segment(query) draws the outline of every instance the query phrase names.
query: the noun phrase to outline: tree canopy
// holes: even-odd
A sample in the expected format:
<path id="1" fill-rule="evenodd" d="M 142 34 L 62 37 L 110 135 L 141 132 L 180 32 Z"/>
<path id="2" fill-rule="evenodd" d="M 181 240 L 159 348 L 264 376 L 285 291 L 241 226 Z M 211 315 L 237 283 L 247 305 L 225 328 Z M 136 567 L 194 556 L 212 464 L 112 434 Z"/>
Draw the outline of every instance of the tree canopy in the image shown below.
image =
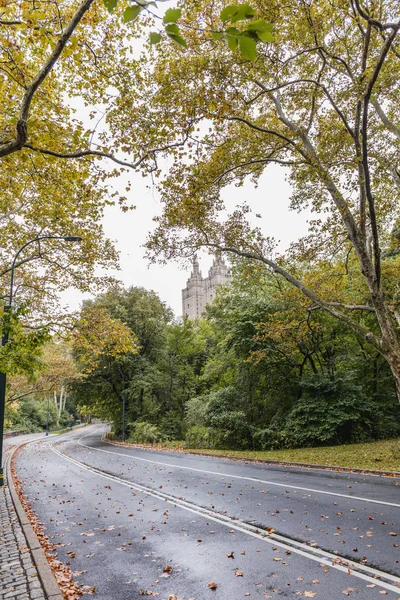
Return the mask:
<path id="1" fill-rule="evenodd" d="M 204 1 L 186 3 L 185 18 L 193 26 L 188 35 L 188 50 L 184 53 L 172 53 L 169 47 L 161 47 L 156 57 L 148 57 L 148 67 L 130 99 L 135 135 L 141 135 L 135 116 L 143 111 L 143 93 L 147 89 L 145 104 L 151 106 L 153 127 L 183 134 L 191 121 L 190 135 L 184 148 L 175 152 L 173 165 L 161 184 L 164 206 L 157 230 L 148 242 L 152 257 L 187 257 L 200 247 L 216 248 L 262 262 L 307 296 L 310 310 L 322 309 L 340 320 L 383 355 L 390 365 L 400 392 L 400 350 L 398 332 L 398 297 L 393 276 L 398 269 L 397 238 L 390 235 L 399 220 L 399 81 L 397 76 L 400 54 L 398 37 L 400 18 L 397 2 L 388 0 L 364 3 L 354 0 L 291 1 L 259 0 L 254 3 L 257 13 L 276 27 L 276 43 L 260 46 L 256 60 L 252 62 L 205 37 L 199 29 L 203 21 L 212 29 L 223 3 Z M 222 191 L 232 184 L 240 186 L 247 177 L 256 183 L 271 162 L 288 168 L 292 191 L 292 208 L 298 210 L 308 206 L 316 213 L 308 236 L 294 244 L 290 255 L 273 260 L 274 241 L 250 220 L 251 198 L 227 216 Z M 336 286 L 338 258 L 342 264 L 341 276 L 346 277 L 348 261 L 354 258 L 359 275 L 359 291 L 350 299 L 341 294 L 341 286 Z M 324 261 L 321 284 L 317 287 L 296 275 L 296 262 L 300 260 L 312 269 L 317 261 Z M 364 326 L 368 313 L 374 313 L 378 329 Z"/>

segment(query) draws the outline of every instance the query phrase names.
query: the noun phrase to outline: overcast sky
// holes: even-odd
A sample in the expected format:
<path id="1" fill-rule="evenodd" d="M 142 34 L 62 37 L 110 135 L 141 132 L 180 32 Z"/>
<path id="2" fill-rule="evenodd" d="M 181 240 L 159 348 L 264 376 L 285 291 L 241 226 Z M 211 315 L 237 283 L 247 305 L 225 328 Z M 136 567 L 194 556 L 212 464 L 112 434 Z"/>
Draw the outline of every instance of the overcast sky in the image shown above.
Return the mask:
<path id="1" fill-rule="evenodd" d="M 124 213 L 117 207 L 108 207 L 104 219 L 105 234 L 114 241 L 120 253 L 120 262 L 121 270 L 112 273 L 127 286 L 141 286 L 156 291 L 159 295 L 173 310 L 176 316 L 181 315 L 181 292 L 190 273 L 182 268 L 177 262 L 172 262 L 167 265 L 149 265 L 145 258 L 143 245 L 149 232 L 154 228 L 153 217 L 161 212 L 160 198 L 150 181 L 144 180 L 140 174 L 125 174 L 113 184 L 120 189 L 123 195 L 127 177 L 132 181 L 132 189 L 129 199 L 130 203 L 136 206 L 136 210 Z M 224 190 L 224 196 L 231 207 L 245 200 L 249 203 L 254 213 L 259 213 L 263 218 L 257 222 L 265 234 L 279 240 L 279 250 L 283 250 L 307 231 L 307 214 L 294 212 L 289 210 L 290 185 L 285 181 L 285 170 L 281 167 L 271 165 L 264 174 L 257 189 L 250 182 L 239 188 L 232 186 Z M 63 294 L 62 300 L 72 309 L 78 309 L 84 296 L 74 290 Z M 201 270 L 205 276 L 213 259 L 205 254 L 199 256 Z"/>

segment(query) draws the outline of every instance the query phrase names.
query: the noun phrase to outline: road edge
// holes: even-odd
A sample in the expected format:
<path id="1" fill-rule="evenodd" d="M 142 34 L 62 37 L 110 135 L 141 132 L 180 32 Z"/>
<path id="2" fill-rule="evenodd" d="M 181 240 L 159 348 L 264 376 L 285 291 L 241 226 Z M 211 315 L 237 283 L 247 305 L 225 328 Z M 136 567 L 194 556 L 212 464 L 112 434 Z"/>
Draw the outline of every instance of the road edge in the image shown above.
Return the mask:
<path id="1" fill-rule="evenodd" d="M 6 481 L 17 516 L 24 534 L 41 583 L 46 596 L 47 600 L 64 600 L 64 597 L 60 589 L 55 576 L 52 571 L 44 551 L 37 536 L 32 527 L 15 488 L 11 469 L 13 456 L 17 450 L 24 446 L 37 440 L 30 441 L 19 445 L 11 451 L 7 458 L 6 471 Z"/>
<path id="2" fill-rule="evenodd" d="M 112 445 L 158 451 L 173 452 L 218 458 L 236 461 L 260 463 L 265 464 L 270 464 L 280 466 L 293 467 L 307 469 L 314 469 L 338 472 L 344 472 L 394 478 L 400 478 L 400 472 L 394 471 L 385 471 L 346 467 L 335 465 L 330 466 L 297 462 L 288 462 L 271 459 L 233 456 L 229 456 L 221 454 L 202 452 L 198 452 L 194 449 L 185 450 L 185 449 L 176 450 L 164 447 L 157 447 L 141 444 L 133 444 L 125 442 L 111 441 L 102 436 L 101 440 L 105 443 Z"/>

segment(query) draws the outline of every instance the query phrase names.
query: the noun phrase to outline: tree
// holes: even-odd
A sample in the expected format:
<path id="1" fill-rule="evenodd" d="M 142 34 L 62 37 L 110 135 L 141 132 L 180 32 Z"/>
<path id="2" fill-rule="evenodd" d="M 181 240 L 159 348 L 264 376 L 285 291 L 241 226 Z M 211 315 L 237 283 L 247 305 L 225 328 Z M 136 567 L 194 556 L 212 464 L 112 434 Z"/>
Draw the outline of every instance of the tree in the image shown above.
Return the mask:
<path id="1" fill-rule="evenodd" d="M 188 138 L 191 122 L 189 118 L 184 134 L 153 129 L 151 112 L 148 107 L 137 117 L 146 139 L 134 138 L 130 129 L 129 89 L 132 79 L 141 78 L 142 62 L 132 57 L 137 39 L 147 35 L 150 23 L 158 28 L 151 33 L 146 49 L 163 38 L 178 48 L 187 46 L 179 27 L 180 9 L 169 8 L 162 14 L 152 14 L 158 8 L 155 2 L 132 2 L 127 5 L 116 0 L 97 2 L 90 0 L 62 0 L 56 3 L 46 0 L 38 5 L 28 0 L 20 2 L 4 2 L 0 10 L 0 51 L 3 80 L 0 92 L 0 158 L 1 162 L 0 183 L 3 193 L 0 203 L 0 284 L 4 292 L 9 282 L 10 259 L 21 245 L 39 235 L 49 234 L 64 235 L 73 233 L 83 238 L 82 245 L 69 246 L 55 241 L 39 244 L 21 257 L 16 274 L 18 300 L 30 305 L 35 325 L 59 324 L 63 314 L 58 309 L 58 293 L 72 285 L 83 291 L 99 292 L 108 282 L 107 278 L 94 276 L 95 266 L 106 268 L 117 266 L 117 255 L 111 242 L 105 239 L 101 223 L 105 207 L 116 203 L 124 210 L 132 208 L 125 195 L 112 191 L 106 181 L 128 170 L 141 170 L 145 175 L 158 171 L 157 157 L 169 148 L 179 149 Z M 272 26 L 259 19 L 252 8 L 245 4 L 231 6 L 228 12 L 221 12 L 218 27 L 212 34 L 232 46 L 240 46 L 242 52 L 254 54 L 256 46 L 272 38 Z M 237 31 L 225 31 L 230 22 L 237 22 Z"/>
<path id="2" fill-rule="evenodd" d="M 177 156 L 169 175 L 162 184 L 164 211 L 155 234 L 150 238 L 149 247 L 153 257 L 189 256 L 196 248 L 203 247 L 234 253 L 263 263 L 303 293 L 308 300 L 310 309 L 324 310 L 342 322 L 383 356 L 390 366 L 400 397 L 400 352 L 398 322 L 398 297 L 392 277 L 398 266 L 398 259 L 390 255 L 390 232 L 400 217 L 398 207 L 400 186 L 398 156 L 400 139 L 398 83 L 400 17 L 396 0 L 383 0 L 363 3 L 357 0 L 280 3 L 274 0 L 260 0 L 254 4 L 265 20 L 274 22 L 279 35 L 278 44 L 262 46 L 255 62 L 246 61 L 237 53 L 230 54 L 201 35 L 195 27 L 206 19 L 211 27 L 218 14 L 218 4 L 205 1 L 188 3 L 186 16 L 193 26 L 185 55 L 173 56 L 166 48 L 162 48 L 143 82 L 144 87 L 149 85 L 149 76 L 158 83 L 146 101 L 165 128 L 181 129 L 189 115 L 200 129 L 196 134 L 195 127 L 186 148 L 186 161 Z M 221 191 L 230 184 L 241 185 L 248 176 L 256 182 L 271 162 L 288 167 L 293 191 L 292 208 L 311 207 L 317 216 L 311 224 L 310 235 L 293 247 L 291 255 L 274 260 L 271 255 L 275 245 L 249 218 L 251 200 L 226 217 Z M 325 258 L 325 281 L 333 280 L 328 259 L 340 256 L 344 275 L 348 256 L 355 256 L 362 281 L 361 293 L 349 304 L 335 291 L 325 295 L 296 276 L 296 261 L 302 260 L 312 269 L 315 260 Z M 378 327 L 376 333 L 353 315 L 374 314 Z M 131 102 L 142 110 L 138 97 L 142 90 L 139 84 Z M 174 109 L 172 119 L 169 114 L 171 105 Z"/>
<path id="3" fill-rule="evenodd" d="M 72 350 L 70 344 L 62 340 L 53 338 L 49 340 L 40 349 L 36 347 L 37 355 L 34 367 L 30 370 L 23 366 L 18 373 L 17 369 L 12 369 L 14 375 L 9 379 L 7 394 L 7 411 L 13 410 L 15 413 L 14 422 L 29 421 L 29 426 L 34 428 L 45 424 L 48 410 L 50 417 L 50 424 L 60 425 L 60 420 L 70 418 L 66 412 L 70 384 L 78 375 L 77 367 L 72 358 Z"/>
<path id="4" fill-rule="evenodd" d="M 85 313 L 100 315 L 117 331 L 122 331 L 124 340 L 126 331 L 134 342 L 130 348 L 124 343 L 113 348 L 112 340 L 109 335 L 95 334 L 95 340 L 92 339 L 93 326 L 84 327 L 79 334 L 76 355 L 85 376 L 74 383 L 74 396 L 78 404 L 92 406 L 95 414 L 113 420 L 115 431 L 120 432 L 122 403 L 125 398 L 127 423 L 150 417 L 159 410 L 160 400 L 165 381 L 160 364 L 164 357 L 166 334 L 166 326 L 172 316 L 171 312 L 155 293 L 133 287 L 125 290 L 120 286 L 115 286 L 112 290 L 87 303 L 83 312 L 83 321 L 86 321 Z M 95 358 L 90 360 L 88 369 L 86 356 Z M 102 349 L 98 353 L 98 341 Z"/>

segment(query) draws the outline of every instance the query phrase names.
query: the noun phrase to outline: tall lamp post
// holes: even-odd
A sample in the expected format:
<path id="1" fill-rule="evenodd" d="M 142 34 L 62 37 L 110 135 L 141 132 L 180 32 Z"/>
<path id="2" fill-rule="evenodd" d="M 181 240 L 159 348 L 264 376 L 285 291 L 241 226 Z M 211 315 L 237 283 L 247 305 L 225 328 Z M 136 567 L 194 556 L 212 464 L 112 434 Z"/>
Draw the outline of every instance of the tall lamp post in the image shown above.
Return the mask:
<path id="1" fill-rule="evenodd" d="M 23 245 L 18 251 L 14 257 L 11 268 L 10 291 L 9 293 L 8 304 L 4 306 L 3 327 L 2 339 L 1 344 L 3 348 L 8 342 L 8 317 L 12 307 L 13 299 L 14 273 L 18 257 L 25 248 L 29 245 L 36 242 L 47 239 L 58 239 L 70 242 L 79 242 L 83 238 L 76 236 L 67 236 L 45 235 L 34 238 Z M 2 460 L 3 450 L 4 419 L 5 411 L 6 381 L 6 373 L 0 372 L 0 487 L 3 487 L 4 483 L 3 464 Z"/>

